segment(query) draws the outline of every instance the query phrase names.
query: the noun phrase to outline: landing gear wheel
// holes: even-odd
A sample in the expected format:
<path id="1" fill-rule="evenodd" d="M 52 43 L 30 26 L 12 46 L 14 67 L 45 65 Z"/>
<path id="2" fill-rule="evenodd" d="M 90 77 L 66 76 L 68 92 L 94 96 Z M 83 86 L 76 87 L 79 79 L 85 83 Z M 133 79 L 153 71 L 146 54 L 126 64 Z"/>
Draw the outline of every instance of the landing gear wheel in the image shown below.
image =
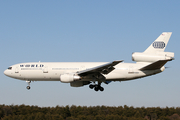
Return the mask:
<path id="1" fill-rule="evenodd" d="M 30 86 L 25 87 L 29 90 L 30 88 Z"/>
<path id="2" fill-rule="evenodd" d="M 99 84 L 95 84 L 95 81 L 94 84 L 90 84 L 89 87 L 90 89 L 94 89 L 96 91 L 104 91 L 104 89 L 105 88 L 101 87 L 101 82 L 102 84 L 101 80 L 100 82 L 97 83 Z"/>
<path id="3" fill-rule="evenodd" d="M 27 88 L 26 86 L 27 90 L 30 90 L 31 87 L 30 86 L 31 81 L 28 80 L 26 81 L 28 84 Z"/>
<path id="4" fill-rule="evenodd" d="M 104 91 L 104 88 L 102 87 L 99 88 L 100 91 Z"/>
<path id="5" fill-rule="evenodd" d="M 98 91 L 99 90 L 99 86 L 97 84 L 94 88 L 95 91 Z"/>
<path id="6" fill-rule="evenodd" d="M 89 87 L 91 89 L 92 89 L 96 86 L 91 84 L 90 84 Z"/>

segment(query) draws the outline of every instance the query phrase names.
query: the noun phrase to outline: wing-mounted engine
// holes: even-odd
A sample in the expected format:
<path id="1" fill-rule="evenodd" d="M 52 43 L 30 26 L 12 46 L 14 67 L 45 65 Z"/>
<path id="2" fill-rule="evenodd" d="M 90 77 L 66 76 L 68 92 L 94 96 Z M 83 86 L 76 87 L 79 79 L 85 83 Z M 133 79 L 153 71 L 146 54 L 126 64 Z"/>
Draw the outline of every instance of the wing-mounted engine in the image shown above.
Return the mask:
<path id="1" fill-rule="evenodd" d="M 60 81 L 64 83 L 68 83 L 72 82 L 76 80 L 80 80 L 82 78 L 78 75 L 74 74 L 63 74 L 61 75 L 60 76 Z"/>
<path id="2" fill-rule="evenodd" d="M 174 58 L 174 53 L 170 52 L 158 52 L 153 54 L 147 53 L 142 53 L 136 52 L 132 54 L 132 60 L 138 62 L 155 62 L 159 60 L 170 60 L 174 59 L 173 56 Z"/>
<path id="3" fill-rule="evenodd" d="M 70 83 L 71 87 L 81 87 L 85 85 L 87 85 L 91 83 L 90 81 L 75 81 Z"/>
<path id="4" fill-rule="evenodd" d="M 78 71 L 75 73 L 69 73 L 60 75 L 60 81 L 64 83 L 71 83 L 69 84 L 73 87 L 79 87 L 90 84 L 91 82 L 89 81 L 98 81 L 98 84 L 96 85 L 90 85 L 91 90 L 93 87 L 97 92 L 98 90 L 103 91 L 104 89 L 101 85 L 102 82 L 106 82 L 106 79 L 104 75 L 102 74 L 108 74 L 114 70 L 115 69 L 114 65 L 115 66 L 121 62 L 122 62 L 122 60 L 120 61 L 115 61 L 108 63 L 95 67 L 94 67 L 80 71 Z"/>

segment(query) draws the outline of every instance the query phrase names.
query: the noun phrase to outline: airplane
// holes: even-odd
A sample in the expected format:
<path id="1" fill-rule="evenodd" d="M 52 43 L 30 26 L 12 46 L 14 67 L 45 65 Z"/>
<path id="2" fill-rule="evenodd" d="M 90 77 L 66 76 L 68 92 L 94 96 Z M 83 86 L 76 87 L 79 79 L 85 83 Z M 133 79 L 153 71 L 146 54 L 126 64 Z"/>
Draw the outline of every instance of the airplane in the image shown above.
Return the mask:
<path id="1" fill-rule="evenodd" d="M 28 84 L 27 88 L 29 91 L 31 81 L 59 81 L 63 83 L 70 83 L 70 87 L 81 87 L 89 84 L 89 88 L 93 89 L 96 91 L 104 91 L 104 89 L 101 85 L 101 83 L 108 84 L 113 81 L 124 81 L 136 79 L 153 75 L 157 74 L 164 71 L 165 69 L 164 65 L 169 61 L 174 60 L 174 52 L 164 52 L 170 38 L 172 32 L 164 32 L 143 52 L 134 52 L 132 55 L 132 59 L 136 63 L 124 63 L 123 60 L 119 60 L 111 62 L 55 62 L 38 62 L 22 63 L 10 66 L 3 72 L 6 76 L 17 79 L 26 81 Z"/>

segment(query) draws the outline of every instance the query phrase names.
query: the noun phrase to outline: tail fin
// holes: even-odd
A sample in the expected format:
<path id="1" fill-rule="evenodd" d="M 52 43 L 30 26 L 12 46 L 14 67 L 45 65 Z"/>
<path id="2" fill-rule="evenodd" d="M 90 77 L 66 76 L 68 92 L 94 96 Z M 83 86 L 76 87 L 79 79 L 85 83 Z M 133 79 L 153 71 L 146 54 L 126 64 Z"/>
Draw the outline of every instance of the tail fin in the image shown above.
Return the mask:
<path id="1" fill-rule="evenodd" d="M 160 52 L 164 52 L 165 49 L 167 45 L 169 40 L 172 33 L 173 32 L 163 32 L 149 47 L 143 52 L 146 53 L 153 53 Z"/>
<path id="2" fill-rule="evenodd" d="M 173 60 L 174 58 L 174 53 L 172 52 L 164 52 L 165 49 L 167 45 L 169 40 L 172 33 L 173 32 L 163 32 L 148 48 L 142 53 L 136 52 L 132 54 L 132 60 L 138 62 L 152 62 L 150 63 L 155 62 L 161 60 Z"/>

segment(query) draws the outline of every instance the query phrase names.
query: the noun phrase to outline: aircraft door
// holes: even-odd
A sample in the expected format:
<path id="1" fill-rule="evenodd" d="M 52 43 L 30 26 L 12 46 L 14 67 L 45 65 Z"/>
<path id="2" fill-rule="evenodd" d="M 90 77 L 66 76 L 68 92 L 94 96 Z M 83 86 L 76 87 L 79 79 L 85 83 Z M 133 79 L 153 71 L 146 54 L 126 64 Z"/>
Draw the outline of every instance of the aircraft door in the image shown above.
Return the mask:
<path id="1" fill-rule="evenodd" d="M 15 73 L 19 73 L 19 67 L 16 67 L 15 69 Z"/>
<path id="2" fill-rule="evenodd" d="M 51 76 L 48 70 L 48 66 L 46 66 L 43 68 L 43 72 L 44 80 L 52 79 L 51 78 Z"/>
<path id="3" fill-rule="evenodd" d="M 134 73 L 133 66 L 130 66 L 129 68 L 129 72 L 127 73 L 132 74 Z"/>
<path id="4" fill-rule="evenodd" d="M 48 73 L 48 67 L 46 65 L 43 70 L 43 73 Z"/>

